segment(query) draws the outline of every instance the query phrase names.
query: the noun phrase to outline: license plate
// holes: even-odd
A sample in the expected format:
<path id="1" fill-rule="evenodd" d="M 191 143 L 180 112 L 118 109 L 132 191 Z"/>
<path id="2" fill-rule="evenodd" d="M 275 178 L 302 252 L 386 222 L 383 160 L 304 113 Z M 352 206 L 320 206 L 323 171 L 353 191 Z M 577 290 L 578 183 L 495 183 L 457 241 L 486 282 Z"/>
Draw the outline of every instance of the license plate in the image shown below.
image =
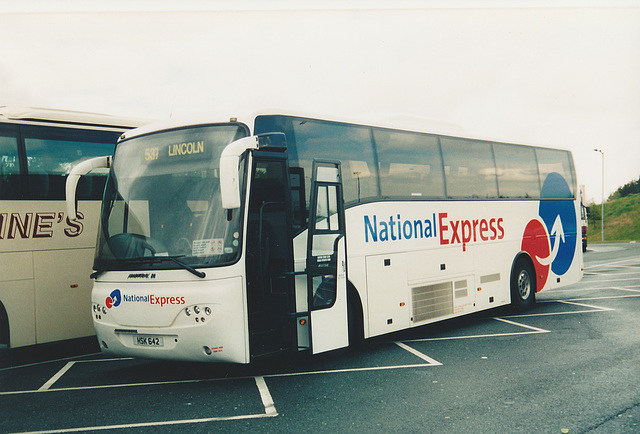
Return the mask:
<path id="1" fill-rule="evenodd" d="M 134 336 L 134 344 L 139 346 L 156 347 L 161 347 L 164 345 L 163 341 L 163 337 L 153 336 Z"/>

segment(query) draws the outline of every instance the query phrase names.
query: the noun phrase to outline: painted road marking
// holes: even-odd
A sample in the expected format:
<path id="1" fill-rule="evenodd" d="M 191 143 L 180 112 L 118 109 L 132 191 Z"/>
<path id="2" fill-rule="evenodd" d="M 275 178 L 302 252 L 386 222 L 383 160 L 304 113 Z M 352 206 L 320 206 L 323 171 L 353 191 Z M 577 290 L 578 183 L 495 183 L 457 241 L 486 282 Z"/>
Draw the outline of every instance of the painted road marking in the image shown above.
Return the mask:
<path id="1" fill-rule="evenodd" d="M 588 307 L 590 310 L 581 310 L 561 312 L 532 313 L 530 314 L 517 314 L 508 316 L 512 318 L 541 317 L 542 316 L 554 316 L 567 315 L 612 311 L 616 309 L 584 304 L 582 303 L 578 303 L 573 300 L 550 300 L 548 301 L 537 302 L 541 304 L 554 303 L 560 303 L 574 305 L 584 307 Z M 574 299 L 580 301 L 589 300 L 581 298 L 582 299 Z M 617 296 L 611 298 L 621 298 L 623 297 Z"/>
<path id="2" fill-rule="evenodd" d="M 505 322 L 528 329 L 532 331 L 496 333 L 486 334 L 470 335 L 456 336 L 442 337 L 424 338 L 408 340 L 404 342 L 426 342 L 437 341 L 456 340 L 469 339 L 488 338 L 497 337 L 514 336 L 545 333 L 549 333 L 550 331 L 510 321 L 495 317 L 494 320 Z"/>
<path id="3" fill-rule="evenodd" d="M 637 292 L 640 293 L 640 289 L 623 288 L 619 287 L 611 287 L 611 289 L 623 291 L 633 292 Z"/>
<path id="4" fill-rule="evenodd" d="M 190 424 L 237 420 L 253 419 L 278 416 L 273 400 L 263 377 L 253 377 L 260 394 L 263 405 L 266 413 L 241 415 L 224 417 L 216 417 L 193 419 L 183 419 L 140 423 L 120 424 L 57 429 L 51 430 L 42 430 L 26 432 L 20 434 L 31 434 L 40 433 L 45 434 L 75 432 L 97 431 L 119 429 L 132 429 L 146 427 L 166 426 Z"/>
<path id="5" fill-rule="evenodd" d="M 74 361 L 70 361 L 52 377 L 42 386 L 37 390 L 39 391 L 43 391 L 47 390 L 59 379 L 76 363 Z"/>
<path id="6" fill-rule="evenodd" d="M 540 328 L 524 324 L 498 317 L 494 317 L 493 319 L 506 323 L 517 326 L 529 329 L 539 333 L 548 333 L 551 331 Z"/>
<path id="7" fill-rule="evenodd" d="M 265 414 L 251 414 L 249 415 L 245 415 L 226 417 L 216 417 L 196 419 L 174 420 L 144 423 L 120 424 L 116 425 L 94 426 L 48 430 L 43 430 L 23 432 L 13 434 L 49 434 L 60 433 L 79 432 L 98 431 L 120 429 L 131 429 L 147 427 L 162 426 L 166 426 L 203 423 L 223 421 L 240 420 L 255 419 L 269 417 L 273 417 Z"/>
<path id="8" fill-rule="evenodd" d="M 274 402 L 267 386 L 262 375 L 257 377 L 255 377 L 256 384 L 260 393 L 261 398 L 265 409 L 265 414 L 269 416 L 277 416 L 278 414 L 275 408 Z"/>
<path id="9" fill-rule="evenodd" d="M 440 366 L 443 364 L 433 359 L 428 356 L 405 344 L 401 342 L 395 342 L 395 344 L 407 351 L 413 354 L 429 363 L 430 366 Z"/>

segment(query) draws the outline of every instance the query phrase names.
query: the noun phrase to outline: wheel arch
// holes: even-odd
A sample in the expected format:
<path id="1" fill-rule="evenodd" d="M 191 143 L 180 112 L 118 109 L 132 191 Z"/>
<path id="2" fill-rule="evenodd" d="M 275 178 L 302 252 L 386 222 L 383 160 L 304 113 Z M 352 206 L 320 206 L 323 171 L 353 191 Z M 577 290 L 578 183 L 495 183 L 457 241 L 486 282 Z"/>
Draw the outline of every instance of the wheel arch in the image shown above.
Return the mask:
<path id="1" fill-rule="evenodd" d="M 510 272 L 510 276 L 512 276 L 517 265 L 521 261 L 525 261 L 533 272 L 534 272 L 532 284 L 534 285 L 534 293 L 538 292 L 536 275 L 536 271 L 533 259 L 531 257 L 528 253 L 524 251 L 520 251 L 514 258 L 511 265 Z"/>
<path id="2" fill-rule="evenodd" d="M 530 309 L 535 303 L 537 291 L 538 293 L 537 282 L 537 274 L 533 259 L 531 257 L 527 252 L 521 251 L 514 257 L 512 262 L 509 276 L 511 276 L 509 280 L 511 305 L 516 312 L 520 312 Z M 531 294 L 526 301 L 516 296 L 517 289 L 514 285 L 520 272 L 523 267 L 527 267 L 530 273 L 529 279 L 531 287 L 530 290 Z"/>
<path id="3" fill-rule="evenodd" d="M 10 348 L 10 331 L 7 311 L 3 303 L 0 300 L 0 348 L 4 347 L 6 348 Z"/>
<path id="4" fill-rule="evenodd" d="M 361 346 L 364 341 L 364 313 L 362 301 L 358 291 L 351 281 L 347 280 L 347 294 L 348 314 L 349 340 L 350 346 L 357 347 Z"/>

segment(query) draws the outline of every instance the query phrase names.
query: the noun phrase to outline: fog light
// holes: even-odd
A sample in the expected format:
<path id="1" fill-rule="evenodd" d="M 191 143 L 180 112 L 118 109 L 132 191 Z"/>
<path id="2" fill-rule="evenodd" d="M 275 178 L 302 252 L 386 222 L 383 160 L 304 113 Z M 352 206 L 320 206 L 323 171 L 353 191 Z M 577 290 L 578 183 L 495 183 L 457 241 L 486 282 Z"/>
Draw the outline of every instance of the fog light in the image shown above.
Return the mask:
<path id="1" fill-rule="evenodd" d="M 208 355 L 208 356 L 212 354 L 212 350 L 207 346 L 203 346 L 203 349 L 206 355 Z"/>

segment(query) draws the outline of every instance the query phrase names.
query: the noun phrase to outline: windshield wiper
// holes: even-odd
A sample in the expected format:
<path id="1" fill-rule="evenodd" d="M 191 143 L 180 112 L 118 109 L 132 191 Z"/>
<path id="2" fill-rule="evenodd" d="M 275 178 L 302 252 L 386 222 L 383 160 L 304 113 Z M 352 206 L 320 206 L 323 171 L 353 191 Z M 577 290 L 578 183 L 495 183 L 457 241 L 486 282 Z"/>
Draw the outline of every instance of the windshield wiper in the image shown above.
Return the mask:
<path id="1" fill-rule="evenodd" d="M 187 264 L 177 259 L 179 257 L 169 256 L 159 256 L 158 258 L 166 259 L 170 260 L 196 276 L 200 278 L 202 278 L 206 277 L 206 274 L 193 268 Z"/>
<path id="2" fill-rule="evenodd" d="M 178 265 L 185 270 L 200 278 L 206 277 L 205 273 L 197 270 L 182 261 L 178 259 L 184 256 L 147 256 L 143 257 L 123 258 L 116 258 L 116 261 L 121 262 L 146 263 L 152 264 L 166 261 L 170 261 Z M 98 270 L 91 275 L 92 278 L 96 277 L 101 274 L 107 270 Z"/>
<path id="3" fill-rule="evenodd" d="M 92 279 L 95 279 L 100 276 L 100 275 L 106 271 L 107 270 L 101 269 L 99 269 L 90 274 L 90 276 L 88 276 Z"/>

